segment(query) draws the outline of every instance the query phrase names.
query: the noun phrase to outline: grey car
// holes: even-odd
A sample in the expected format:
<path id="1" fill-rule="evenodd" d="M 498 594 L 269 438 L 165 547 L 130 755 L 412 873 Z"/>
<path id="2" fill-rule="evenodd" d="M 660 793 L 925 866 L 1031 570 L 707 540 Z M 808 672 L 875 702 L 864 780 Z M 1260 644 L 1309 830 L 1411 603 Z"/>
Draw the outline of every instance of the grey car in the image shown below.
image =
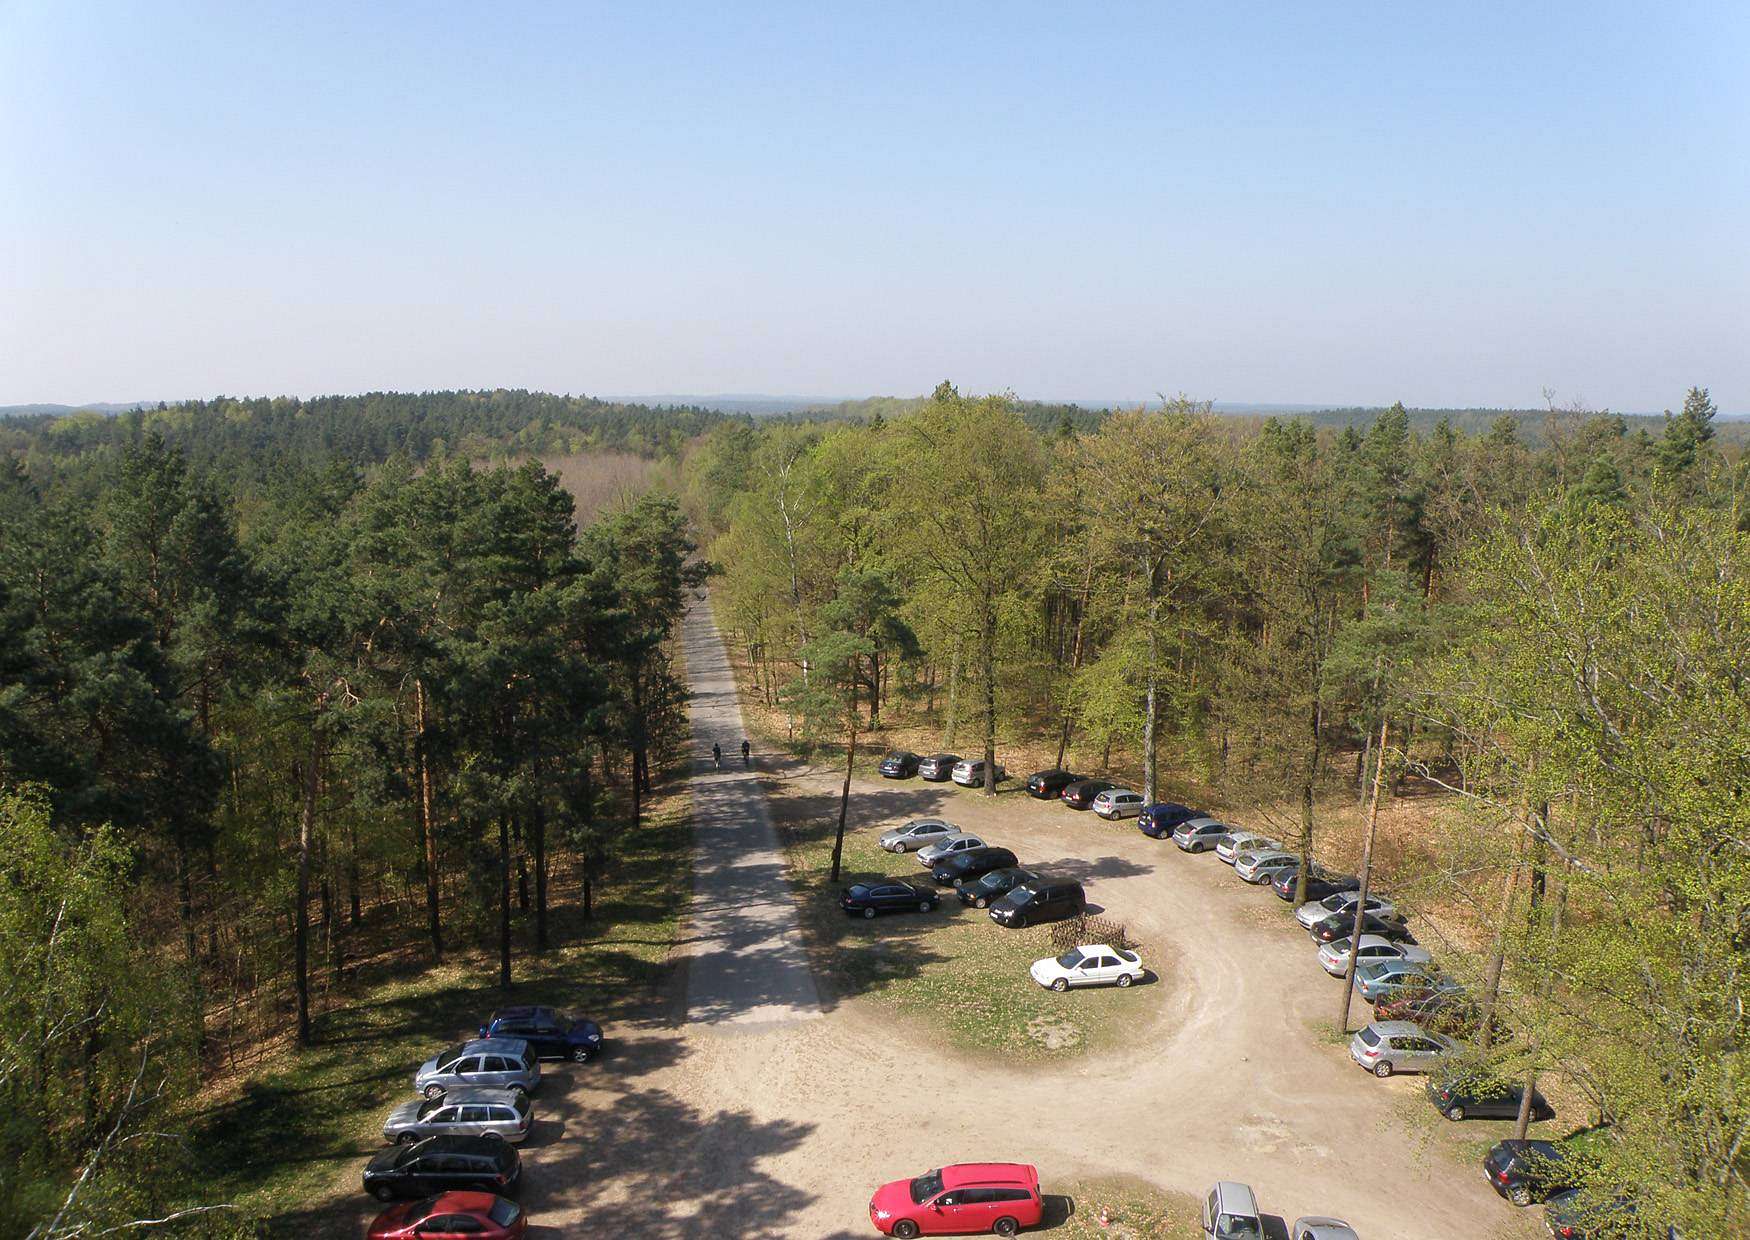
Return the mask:
<path id="1" fill-rule="evenodd" d="M 925 868 L 932 868 L 939 862 L 960 853 L 988 846 L 980 837 L 963 832 L 957 831 L 950 835 L 921 849 L 917 855 L 920 862 Z"/>
<path id="2" fill-rule="evenodd" d="M 1220 841 L 1234 828 L 1212 817 L 1205 816 L 1188 820 L 1173 830 L 1172 841 L 1184 852 L 1199 853 L 1217 848 Z"/>
<path id="3" fill-rule="evenodd" d="M 395 1108 L 384 1123 L 383 1134 L 386 1142 L 409 1144 L 430 1136 L 443 1135 L 465 1135 L 494 1137 L 513 1143 L 521 1142 L 528 1136 L 532 1123 L 532 1109 L 528 1096 L 520 1091 L 498 1089 L 463 1088 L 450 1090 L 440 1098 L 410 1101 Z"/>
<path id="4" fill-rule="evenodd" d="M 922 818 L 908 822 L 904 826 L 884 832 L 878 839 L 879 846 L 888 851 L 902 853 L 919 849 L 938 842 L 958 832 L 958 828 L 944 820 L 937 818 Z"/>
<path id="5" fill-rule="evenodd" d="M 1363 962 L 1357 967 L 1353 988 L 1367 1003 L 1375 1004 L 1386 998 L 1405 991 L 1445 993 L 1457 992 L 1463 988 L 1459 983 L 1439 972 L 1430 963 L 1389 959 Z"/>
<path id="6" fill-rule="evenodd" d="M 1385 1021 L 1370 1023 L 1357 1032 L 1351 1040 L 1349 1050 L 1352 1060 L 1381 1079 L 1396 1072 L 1423 1072 L 1454 1052 L 1454 1044 L 1450 1039 L 1423 1029 L 1420 1025 L 1409 1021 Z"/>
<path id="7" fill-rule="evenodd" d="M 521 1039 L 490 1038 L 472 1040 L 453 1046 L 425 1062 L 416 1073 L 414 1088 L 430 1099 L 459 1087 L 501 1088 L 532 1092 L 540 1082 L 541 1074 L 538 1059 L 526 1041 Z"/>
<path id="8" fill-rule="evenodd" d="M 1290 1240 L 1359 1240 L 1358 1233 L 1343 1220 L 1324 1216 L 1305 1216 L 1296 1220 L 1290 1230 Z"/>

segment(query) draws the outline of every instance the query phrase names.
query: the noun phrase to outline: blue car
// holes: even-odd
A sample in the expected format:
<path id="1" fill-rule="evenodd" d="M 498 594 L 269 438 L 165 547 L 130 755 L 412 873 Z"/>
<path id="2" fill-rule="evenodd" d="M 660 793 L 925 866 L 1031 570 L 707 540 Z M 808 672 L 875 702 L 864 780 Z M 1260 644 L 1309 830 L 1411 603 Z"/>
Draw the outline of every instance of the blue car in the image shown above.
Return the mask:
<path id="1" fill-rule="evenodd" d="M 481 1038 L 515 1038 L 525 1040 L 540 1058 L 563 1058 L 582 1063 L 598 1055 L 604 1043 L 601 1028 L 595 1021 L 584 1018 L 574 1018 L 554 1008 L 542 1006 L 519 1006 L 500 1009 L 479 1031 Z"/>
<path id="2" fill-rule="evenodd" d="M 1168 837 L 1178 825 L 1200 815 L 1200 811 L 1175 803 L 1159 803 L 1144 807 L 1138 818 L 1138 827 L 1144 834 L 1156 839 Z"/>

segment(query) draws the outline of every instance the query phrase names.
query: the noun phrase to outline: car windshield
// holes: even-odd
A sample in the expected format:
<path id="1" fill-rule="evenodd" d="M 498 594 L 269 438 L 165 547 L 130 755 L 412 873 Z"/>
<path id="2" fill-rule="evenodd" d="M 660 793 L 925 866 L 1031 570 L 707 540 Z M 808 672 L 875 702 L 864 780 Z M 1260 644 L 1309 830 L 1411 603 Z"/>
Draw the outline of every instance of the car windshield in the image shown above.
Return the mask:
<path id="1" fill-rule="evenodd" d="M 922 1204 L 941 1192 L 944 1186 L 940 1170 L 932 1170 L 924 1175 L 913 1179 L 910 1184 L 910 1192 L 914 1204 Z"/>
<path id="2" fill-rule="evenodd" d="M 1081 963 L 1083 958 L 1079 949 L 1072 949 L 1056 959 L 1057 964 L 1066 969 L 1074 968 Z"/>
<path id="3" fill-rule="evenodd" d="M 462 1045 L 456 1045 L 442 1052 L 437 1059 L 437 1065 L 440 1069 L 448 1067 L 465 1053 L 466 1047 Z"/>
<path id="4" fill-rule="evenodd" d="M 423 1119 L 428 1117 L 444 1103 L 444 1098 L 440 1095 L 439 1097 L 425 1102 L 420 1106 L 417 1114 L 419 1118 Z"/>

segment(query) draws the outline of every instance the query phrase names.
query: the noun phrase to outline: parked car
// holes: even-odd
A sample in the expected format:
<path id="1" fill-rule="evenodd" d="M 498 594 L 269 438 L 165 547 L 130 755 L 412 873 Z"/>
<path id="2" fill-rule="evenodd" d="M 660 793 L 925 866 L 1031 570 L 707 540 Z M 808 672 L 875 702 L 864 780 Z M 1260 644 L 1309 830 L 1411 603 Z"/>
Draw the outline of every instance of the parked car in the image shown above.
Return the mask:
<path id="1" fill-rule="evenodd" d="M 438 1097 L 451 1088 L 468 1086 L 513 1089 L 531 1093 L 540 1082 L 541 1072 L 533 1048 L 524 1039 L 488 1038 L 472 1040 L 452 1047 L 426 1061 L 416 1072 L 414 1089 L 429 1098 Z"/>
<path id="2" fill-rule="evenodd" d="M 1352 918 L 1359 895 L 1359 891 L 1336 893 L 1319 900 L 1302 904 L 1296 911 L 1296 919 L 1301 925 L 1309 930 L 1318 922 L 1333 914 L 1347 914 Z M 1395 907 L 1387 897 L 1369 894 L 1366 904 L 1366 911 L 1377 916 L 1390 917 L 1396 913 Z"/>
<path id="3" fill-rule="evenodd" d="M 540 1059 L 560 1058 L 582 1063 L 596 1057 L 605 1046 L 603 1030 L 595 1020 L 568 1014 L 560 1009 L 544 1006 L 514 1006 L 499 1010 L 479 1031 L 479 1037 L 517 1038 L 527 1042 Z"/>
<path id="4" fill-rule="evenodd" d="M 1351 1039 L 1349 1050 L 1353 1062 L 1384 1079 L 1396 1072 L 1424 1072 L 1452 1054 L 1455 1048 L 1452 1040 L 1407 1021 L 1376 1021 L 1363 1027 Z"/>
<path id="5" fill-rule="evenodd" d="M 1048 957 L 1037 960 L 1030 966 L 1029 974 L 1038 985 L 1060 992 L 1074 986 L 1111 985 L 1126 987 L 1143 978 L 1146 972 L 1136 953 L 1113 948 L 1103 943 L 1076 947 L 1056 957 Z"/>
<path id="6" fill-rule="evenodd" d="M 1295 1220 L 1289 1232 L 1290 1240 L 1359 1240 L 1358 1233 L 1343 1220 L 1322 1216 L 1304 1216 Z"/>
<path id="7" fill-rule="evenodd" d="M 408 1145 L 396 1145 L 377 1154 L 367 1164 L 363 1173 L 363 1189 L 380 1201 L 417 1198 L 459 1189 L 505 1194 L 513 1191 L 520 1177 L 520 1157 L 515 1147 L 497 1138 L 469 1136 L 436 1136 Z"/>
<path id="8" fill-rule="evenodd" d="M 1116 787 L 1111 781 L 1096 779 L 1085 779 L 1066 785 L 1060 794 L 1060 800 L 1068 807 L 1078 810 L 1086 810 L 1091 808 L 1096 797 L 1101 793 Z"/>
<path id="9" fill-rule="evenodd" d="M 1235 863 L 1235 873 L 1243 881 L 1256 885 L 1267 884 L 1281 869 L 1298 867 L 1297 854 L 1278 849 L 1263 849 L 1244 852 L 1237 857 Z"/>
<path id="10" fill-rule="evenodd" d="M 920 885 L 894 880 L 872 883 L 860 883 L 849 886 L 841 894 L 841 907 L 846 914 L 871 919 L 879 913 L 907 911 L 930 912 L 937 906 L 938 898 L 937 893 Z"/>
<path id="11" fill-rule="evenodd" d="M 1173 830 L 1182 823 L 1201 816 L 1201 812 L 1177 803 L 1158 803 L 1143 807 L 1138 816 L 1138 829 L 1151 838 L 1159 839 L 1170 836 Z"/>
<path id="12" fill-rule="evenodd" d="M 961 761 L 959 755 L 948 753 L 937 753 L 922 758 L 919 763 L 918 774 L 922 779 L 933 782 L 942 782 L 950 780 L 954 766 Z"/>
<path id="13" fill-rule="evenodd" d="M 1128 789 L 1112 788 L 1097 794 L 1090 807 L 1099 816 L 1108 820 L 1118 820 L 1139 815 L 1144 803 L 1143 795 Z"/>
<path id="14" fill-rule="evenodd" d="M 1636 1235 L 1648 1240 L 1684 1240 L 1677 1227 L 1638 1224 L 1637 1209 L 1632 1201 L 1619 1195 L 1603 1197 L 1576 1188 L 1553 1194 L 1545 1208 L 1545 1225 L 1555 1240 L 1614 1240 L 1625 1235 Z"/>
<path id="15" fill-rule="evenodd" d="M 1432 1105 L 1450 1120 L 1459 1121 L 1469 1118 L 1516 1118 L 1523 1092 L 1523 1084 L 1480 1078 L 1445 1078 L 1429 1077 L 1425 1087 Z M 1531 1119 L 1546 1120 L 1553 1117 L 1554 1111 L 1540 1093 L 1534 1089 L 1531 1104 Z"/>
<path id="16" fill-rule="evenodd" d="M 454 1191 L 390 1207 L 374 1220 L 368 1231 L 369 1240 L 448 1240 L 465 1237 L 469 1240 L 512 1240 L 524 1236 L 526 1222 L 523 1210 L 515 1203 L 490 1193 Z"/>
<path id="17" fill-rule="evenodd" d="M 957 853 L 939 862 L 932 870 L 932 879 L 941 885 L 954 886 L 976 879 L 989 871 L 1015 867 L 1018 862 L 1016 855 L 1008 849 L 999 847 L 988 847 Z"/>
<path id="18" fill-rule="evenodd" d="M 992 920 L 1007 928 L 1018 928 L 1056 918 L 1077 915 L 1085 911 L 1086 899 L 1081 883 L 1072 880 L 1047 877 L 1018 885 L 990 905 L 988 912 Z"/>
<path id="19" fill-rule="evenodd" d="M 1215 849 L 1219 843 L 1233 828 L 1217 819 L 1205 816 L 1188 820 L 1176 827 L 1172 834 L 1173 841 L 1183 852 L 1199 853 Z"/>
<path id="20" fill-rule="evenodd" d="M 1315 864 L 1308 878 L 1305 898 L 1303 902 L 1320 900 L 1332 894 L 1357 890 L 1359 886 L 1359 877 L 1351 875 L 1337 875 L 1324 870 Z M 1278 897 L 1285 901 L 1291 901 L 1295 898 L 1299 867 L 1289 867 L 1277 872 L 1270 884 Z"/>
<path id="21" fill-rule="evenodd" d="M 1465 1039 L 1473 1037 L 1478 1031 L 1482 1017 L 1481 1009 L 1469 995 L 1462 991 L 1419 991 L 1411 990 L 1384 999 L 1374 1007 L 1375 1019 L 1411 1021 L 1429 1030 L 1449 1037 Z M 1495 1037 L 1506 1037 L 1509 1031 L 1497 1016 L 1493 1021 Z"/>
<path id="22" fill-rule="evenodd" d="M 1217 858 L 1227 865 L 1234 865 L 1241 853 L 1248 851 L 1282 850 L 1281 842 L 1257 832 L 1245 830 L 1230 829 L 1228 833 L 1218 840 L 1216 847 Z"/>
<path id="23" fill-rule="evenodd" d="M 981 759 L 965 759 L 955 764 L 951 772 L 952 782 L 965 787 L 982 787 L 985 783 L 985 762 Z M 995 781 L 1001 783 L 1007 779 L 1006 769 L 998 763 L 995 768 Z"/>
<path id="24" fill-rule="evenodd" d="M 1345 912 L 1329 914 L 1314 924 L 1309 932 L 1315 942 L 1324 943 L 1350 936 L 1354 929 L 1354 913 L 1352 908 Z M 1394 941 L 1415 942 L 1414 938 L 1405 923 L 1395 917 L 1383 917 L 1371 913 L 1364 915 L 1362 927 L 1365 934 L 1375 934 Z"/>
<path id="25" fill-rule="evenodd" d="M 902 826 L 883 833 L 878 839 L 879 846 L 888 851 L 899 853 L 920 849 L 957 833 L 960 828 L 940 818 L 922 818 L 910 821 Z"/>
<path id="26" fill-rule="evenodd" d="M 1562 1191 L 1580 1187 L 1583 1169 L 1569 1148 L 1551 1141 L 1509 1139 L 1497 1143 L 1484 1158 L 1483 1166 L 1491 1184 L 1499 1195 L 1521 1208 L 1545 1200 Z"/>
<path id="27" fill-rule="evenodd" d="M 1461 984 L 1439 972 L 1430 962 L 1389 959 L 1362 962 L 1355 971 L 1353 986 L 1357 994 L 1368 1003 L 1376 1004 L 1381 997 L 1407 990 L 1462 990 Z"/>
<path id="28" fill-rule="evenodd" d="M 1321 945 L 1317 953 L 1320 966 L 1331 976 L 1340 978 L 1346 975 L 1352 953 L 1358 961 L 1357 967 L 1378 960 L 1399 960 L 1421 964 L 1431 963 L 1431 954 L 1422 947 L 1388 939 L 1381 935 L 1363 934 L 1357 947 L 1352 950 L 1353 939 L 1345 937 Z"/>
<path id="29" fill-rule="evenodd" d="M 892 779 L 911 778 L 919 772 L 920 756 L 909 751 L 891 751 L 884 756 L 878 767 L 879 773 L 884 777 Z"/>
<path id="30" fill-rule="evenodd" d="M 1205 1240 L 1263 1240 L 1265 1234 L 1257 1201 L 1252 1189 L 1246 1184 L 1225 1181 L 1214 1184 L 1202 1203 L 1201 1226 Z"/>
<path id="31" fill-rule="evenodd" d="M 1026 789 L 1028 794 L 1038 799 L 1049 799 L 1059 797 L 1064 788 L 1071 784 L 1081 781 L 1084 777 L 1062 769 L 1053 768 L 1036 772 L 1029 776 L 1026 782 Z"/>
<path id="32" fill-rule="evenodd" d="M 904 1238 L 931 1235 L 981 1233 L 1014 1236 L 1023 1228 L 1040 1224 L 1044 1209 L 1035 1166 L 1009 1163 L 965 1164 L 945 1166 L 909 1180 L 897 1180 L 877 1189 L 868 1206 L 872 1223 L 881 1234 Z"/>
<path id="33" fill-rule="evenodd" d="M 411 1144 L 430 1136 L 449 1135 L 485 1136 L 518 1143 L 526 1138 L 532 1125 L 532 1111 L 528 1096 L 518 1091 L 493 1089 L 464 1088 L 451 1090 L 439 1098 L 406 1102 L 393 1109 L 383 1125 L 383 1135 L 386 1142 Z"/>
<path id="34" fill-rule="evenodd" d="M 1017 886 L 1037 880 L 1041 875 L 1023 868 L 1004 868 L 990 871 L 971 881 L 961 884 L 956 891 L 962 904 L 981 909 L 985 908 Z"/>
<path id="35" fill-rule="evenodd" d="M 987 843 L 978 836 L 963 832 L 956 832 L 934 843 L 929 844 L 918 851 L 917 858 L 926 869 L 931 869 L 940 861 L 952 855 L 986 847 Z"/>

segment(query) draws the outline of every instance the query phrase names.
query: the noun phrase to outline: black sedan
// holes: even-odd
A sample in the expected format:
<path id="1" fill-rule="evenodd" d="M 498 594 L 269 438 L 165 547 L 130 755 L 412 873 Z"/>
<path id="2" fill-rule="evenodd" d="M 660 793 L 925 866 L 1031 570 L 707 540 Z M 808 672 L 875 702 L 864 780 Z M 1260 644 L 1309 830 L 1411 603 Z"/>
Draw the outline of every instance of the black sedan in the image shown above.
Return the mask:
<path id="1" fill-rule="evenodd" d="M 1322 900 L 1330 895 L 1359 889 L 1359 878 L 1351 875 L 1338 875 L 1327 872 L 1315 865 L 1308 878 L 1305 901 Z M 1298 865 L 1283 870 L 1272 881 L 1272 888 L 1279 897 L 1285 901 L 1295 900 L 1298 872 Z"/>
<path id="2" fill-rule="evenodd" d="M 1011 850 L 999 847 L 985 847 L 958 853 L 937 862 L 932 869 L 932 879 L 940 885 L 956 885 L 976 879 L 989 871 L 1017 866 L 1019 860 Z"/>
<path id="3" fill-rule="evenodd" d="M 1003 868 L 989 871 L 975 880 L 964 883 L 957 888 L 958 897 L 963 905 L 984 909 L 1017 886 L 1040 878 L 1037 873 L 1023 868 Z"/>
<path id="4" fill-rule="evenodd" d="M 894 751 L 885 755 L 879 765 L 878 770 L 883 777 L 894 779 L 910 778 L 918 773 L 920 759 L 918 755 L 909 751 Z"/>
<path id="5" fill-rule="evenodd" d="M 1026 789 L 1028 794 L 1038 799 L 1050 799 L 1059 796 L 1064 788 L 1071 784 L 1079 781 L 1082 777 L 1064 769 L 1049 769 L 1036 772 L 1029 776 L 1026 782 Z"/>
<path id="6" fill-rule="evenodd" d="M 922 779 L 932 782 L 945 782 L 951 778 L 954 766 L 961 761 L 960 756 L 952 753 L 936 753 L 923 758 L 919 762 L 917 773 Z"/>
<path id="7" fill-rule="evenodd" d="M 1094 800 L 1099 794 L 1120 786 L 1112 782 L 1096 779 L 1085 779 L 1067 785 L 1059 795 L 1062 803 L 1076 810 L 1087 810 L 1091 808 Z"/>
<path id="8" fill-rule="evenodd" d="M 841 907 L 848 915 L 872 918 L 881 912 L 895 912 L 908 911 L 929 912 L 937 906 L 938 896 L 934 891 L 915 884 L 891 880 L 878 882 L 855 884 L 845 889 L 841 897 Z"/>
<path id="9" fill-rule="evenodd" d="M 1316 923 L 1309 932 L 1314 941 L 1322 944 L 1349 937 L 1354 929 L 1353 911 L 1329 915 Z M 1413 943 L 1415 938 L 1402 920 L 1384 918 L 1373 914 L 1368 914 L 1363 918 L 1362 933 L 1379 935 L 1392 941 Z"/>
<path id="10" fill-rule="evenodd" d="M 1469 1118 L 1517 1118 L 1523 1091 L 1523 1084 L 1487 1079 L 1453 1079 L 1442 1081 L 1430 1078 L 1425 1085 L 1431 1104 L 1449 1120 L 1460 1121 Z M 1529 1117 L 1535 1120 L 1546 1120 L 1554 1117 L 1554 1110 L 1539 1092 L 1533 1090 Z"/>
<path id="11" fill-rule="evenodd" d="M 520 1158 L 515 1147 L 502 1140 L 487 1136 L 439 1135 L 408 1145 L 397 1145 L 373 1157 L 363 1172 L 364 1191 L 381 1201 L 421 1197 L 450 1191 L 467 1190 L 504 1194 L 510 1192 L 520 1176 Z"/>

